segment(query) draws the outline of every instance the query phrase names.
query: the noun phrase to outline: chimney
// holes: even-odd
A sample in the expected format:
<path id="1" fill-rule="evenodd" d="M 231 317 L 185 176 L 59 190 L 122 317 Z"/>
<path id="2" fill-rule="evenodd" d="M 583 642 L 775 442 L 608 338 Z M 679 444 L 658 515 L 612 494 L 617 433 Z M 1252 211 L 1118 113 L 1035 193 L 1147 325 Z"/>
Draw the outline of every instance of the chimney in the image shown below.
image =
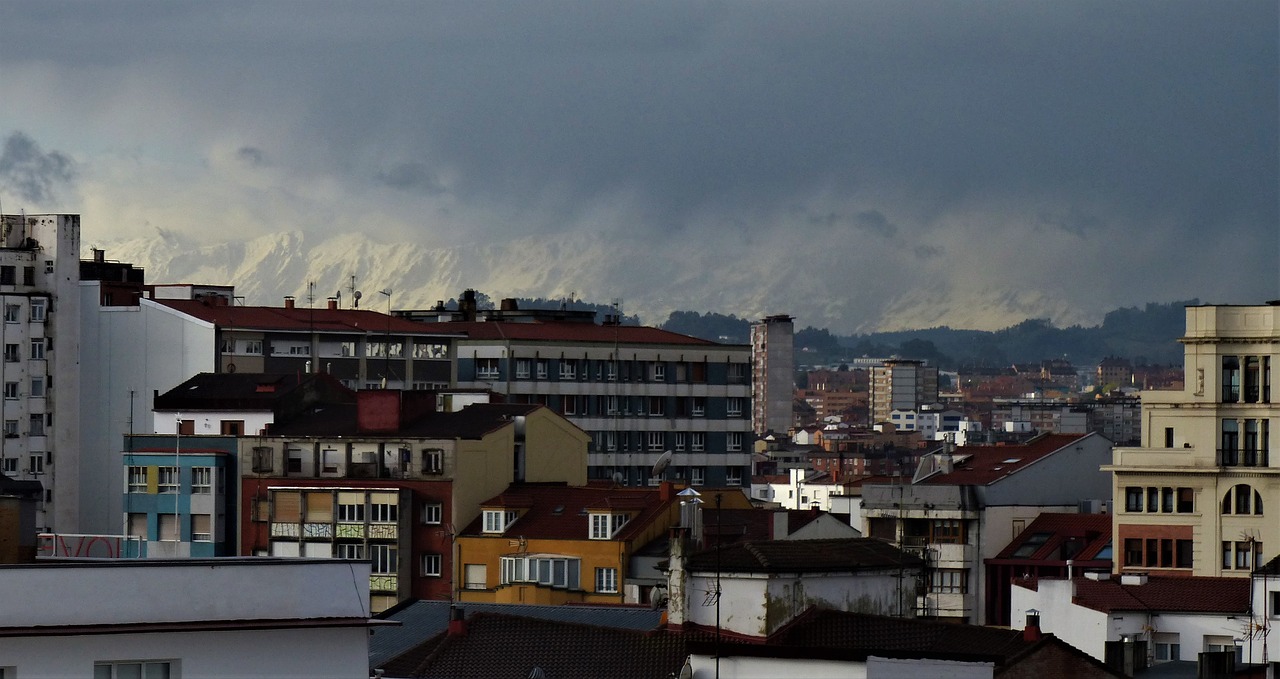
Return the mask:
<path id="1" fill-rule="evenodd" d="M 292 296 L 284 296 L 284 309 L 295 309 L 295 298 Z"/>
<path id="2" fill-rule="evenodd" d="M 338 310 L 338 300 L 335 298 L 328 298 L 327 302 L 327 306 L 328 310 Z"/>
<path id="3" fill-rule="evenodd" d="M 674 495 L 672 482 L 663 480 L 665 481 L 660 482 L 659 489 L 659 497 L 662 502 L 670 501 Z"/>
<path id="4" fill-rule="evenodd" d="M 500 310 L 505 312 L 518 311 L 518 303 L 516 298 L 503 298 L 500 303 Z"/>
<path id="5" fill-rule="evenodd" d="M 451 638 L 466 636 L 467 632 L 467 624 L 464 610 L 456 606 L 450 607 L 450 618 L 447 631 L 447 636 Z"/>
<path id="6" fill-rule="evenodd" d="M 789 533 L 789 513 L 784 509 L 773 511 L 770 539 L 775 540 L 781 540 L 786 538 Z"/>
<path id="7" fill-rule="evenodd" d="M 105 249 L 92 248 L 92 253 L 93 261 L 96 263 L 103 263 L 105 260 Z"/>
<path id="8" fill-rule="evenodd" d="M 685 593 L 687 575 L 685 565 L 688 529 L 681 527 L 671 529 L 669 542 L 668 579 L 667 628 L 679 630 L 683 628 L 686 621 L 686 615 L 687 599 Z"/>
<path id="9" fill-rule="evenodd" d="M 1026 614 L 1026 622 L 1023 634 L 1024 641 L 1031 642 L 1035 642 L 1041 640 L 1040 618 L 1039 611 L 1035 609 L 1029 609 Z"/>

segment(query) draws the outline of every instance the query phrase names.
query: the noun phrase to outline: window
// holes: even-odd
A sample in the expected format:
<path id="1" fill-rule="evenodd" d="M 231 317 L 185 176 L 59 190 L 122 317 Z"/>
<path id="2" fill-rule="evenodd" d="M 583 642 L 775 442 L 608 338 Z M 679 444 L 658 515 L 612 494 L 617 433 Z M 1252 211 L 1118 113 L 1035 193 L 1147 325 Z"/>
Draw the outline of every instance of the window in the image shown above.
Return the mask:
<path id="1" fill-rule="evenodd" d="M 1251 515 L 1263 515 L 1262 498 L 1260 493 L 1247 484 L 1238 484 L 1227 491 L 1222 500 L 1222 514 Z"/>
<path id="2" fill-rule="evenodd" d="M 500 556 L 501 578 L 502 585 L 516 582 L 526 582 L 549 586 L 554 588 L 575 589 L 580 588 L 580 560 L 573 557 L 546 555 L 547 556 Z"/>
<path id="3" fill-rule="evenodd" d="M 4 353 L 4 358 L 5 362 L 16 362 L 20 360 L 19 345 L 15 343 L 5 344 Z"/>
<path id="4" fill-rule="evenodd" d="M 706 404 L 706 399 L 703 397 L 694 397 L 692 404 L 692 413 L 693 417 L 701 417 L 705 416 Z"/>
<path id="5" fill-rule="evenodd" d="M 173 672 L 171 661 L 129 661 L 127 662 L 95 662 L 93 679 L 168 679 L 178 676 Z"/>
<path id="6" fill-rule="evenodd" d="M 263 353 L 263 347 L 262 340 L 245 340 L 244 345 L 244 354 L 257 355 Z"/>
<path id="7" fill-rule="evenodd" d="M 6 419 L 4 422 L 4 434 L 6 438 L 15 438 L 19 436 L 19 431 L 18 420 L 14 419 Z"/>
<path id="8" fill-rule="evenodd" d="M 528 379 L 531 374 L 531 364 L 530 359 L 516 359 L 515 366 L 515 375 L 516 379 Z"/>
<path id="9" fill-rule="evenodd" d="M 365 556 L 364 551 L 364 546 L 360 544 L 342 543 L 334 544 L 334 558 L 358 560 L 364 560 Z"/>
<path id="10" fill-rule="evenodd" d="M 691 451 L 696 452 L 701 452 L 705 450 L 706 438 L 706 434 L 701 432 L 695 432 L 691 434 Z"/>
<path id="11" fill-rule="evenodd" d="M 222 435 L 235 436 L 240 436 L 244 435 L 244 420 L 220 420 L 220 432 Z"/>
<path id="12" fill-rule="evenodd" d="M 32 474 L 40 474 L 44 473 L 44 469 L 45 457 L 43 452 L 29 454 L 29 472 Z"/>
<path id="13" fill-rule="evenodd" d="M 365 506 L 363 493 L 346 491 L 339 491 L 338 496 L 338 521 L 342 523 L 363 523 Z"/>
<path id="14" fill-rule="evenodd" d="M 191 517 L 191 530 L 193 542 L 213 542 L 212 523 L 212 519 L 211 515 L 205 514 L 193 514 Z"/>
<path id="15" fill-rule="evenodd" d="M 46 378 L 43 376 L 35 376 L 30 379 L 30 391 L 29 396 L 33 398 L 40 398 L 45 396 Z"/>
<path id="16" fill-rule="evenodd" d="M 1166 427 L 1164 430 L 1164 448 L 1174 448 L 1174 429 L 1171 427 Z"/>
<path id="17" fill-rule="evenodd" d="M 212 494 L 213 468 L 206 466 L 201 467 L 192 467 L 192 494 Z"/>
<path id="18" fill-rule="evenodd" d="M 17 399 L 19 394 L 19 389 L 18 382 L 4 382 L 4 399 Z"/>
<path id="19" fill-rule="evenodd" d="M 16 474 L 18 471 L 18 458 L 4 458 L 0 467 L 0 471 L 6 474 Z"/>
<path id="20" fill-rule="evenodd" d="M 1177 489 L 1177 502 L 1176 511 L 1179 513 L 1194 513 L 1194 489 L 1185 487 L 1181 487 Z"/>
<path id="21" fill-rule="evenodd" d="M 423 474 L 438 475 L 443 473 L 443 464 L 444 450 L 437 448 L 428 448 L 422 450 L 423 462 Z"/>
<path id="22" fill-rule="evenodd" d="M 1163 633 L 1157 632 L 1152 634 L 1153 652 L 1153 657 L 1156 662 L 1163 662 L 1180 660 L 1180 646 L 1178 633 Z"/>
<path id="23" fill-rule="evenodd" d="M 729 417 L 741 417 L 743 412 L 742 405 L 742 399 L 738 397 L 731 397 L 726 400 L 726 415 Z"/>
<path id="24" fill-rule="evenodd" d="M 559 378 L 562 380 L 573 380 L 577 378 L 576 361 L 563 359 L 559 363 Z"/>
<path id="25" fill-rule="evenodd" d="M 538 359 L 536 362 L 536 379 L 547 379 L 549 374 L 549 359 Z"/>
<path id="26" fill-rule="evenodd" d="M 1144 565 L 1143 550 L 1143 540 L 1139 538 L 1126 538 L 1124 542 L 1125 566 L 1140 566 Z"/>
<path id="27" fill-rule="evenodd" d="M 1240 401 L 1240 366 L 1238 356 L 1223 356 L 1222 361 L 1222 403 L 1234 403 Z"/>
<path id="28" fill-rule="evenodd" d="M 369 508 L 369 519 L 371 523 L 396 523 L 398 520 L 398 505 L 394 499 L 395 493 L 380 493 L 376 494 L 371 494 Z M 393 496 L 388 499 L 387 495 Z"/>
<path id="29" fill-rule="evenodd" d="M 1158 489 L 1154 487 L 1147 487 L 1147 496 L 1146 511 L 1154 513 L 1159 511 L 1159 500 Z"/>
<path id="30" fill-rule="evenodd" d="M 742 475 L 740 467 L 727 467 L 725 471 L 726 475 L 726 485 L 733 486 L 742 485 Z"/>
<path id="31" fill-rule="evenodd" d="M 1220 459 L 1223 466 L 1234 466 L 1239 464 L 1239 432 L 1237 419 L 1223 419 L 1221 425 Z"/>
<path id="32" fill-rule="evenodd" d="M 728 379 L 731 384 L 746 384 L 750 366 L 746 363 L 730 363 Z"/>
<path id="33" fill-rule="evenodd" d="M 741 432 L 728 432 L 726 435 L 726 450 L 729 452 L 738 452 L 742 450 L 742 440 L 743 436 Z"/>
<path id="34" fill-rule="evenodd" d="M 179 483 L 178 468 L 173 466 L 163 466 L 158 468 L 158 491 L 163 494 L 175 494 L 179 492 Z"/>
<path id="35" fill-rule="evenodd" d="M 487 569 L 485 564 L 465 564 L 464 569 L 464 589 L 486 589 L 487 585 Z"/>
<path id="36" fill-rule="evenodd" d="M 648 446 L 649 451 L 661 451 L 665 450 L 665 432 L 654 432 L 647 432 Z"/>
<path id="37" fill-rule="evenodd" d="M 693 486 L 702 486 L 705 482 L 706 468 L 702 466 L 695 466 L 690 469 L 690 481 Z"/>
<path id="38" fill-rule="evenodd" d="M 1228 541 L 1222 541 L 1222 570 L 1250 570 L 1254 565 L 1261 563 L 1263 546 L 1261 542 L 1247 541 L 1232 542 Z"/>
<path id="39" fill-rule="evenodd" d="M 30 340 L 30 360 L 45 360 L 46 338 L 35 338 Z"/>
<path id="40" fill-rule="evenodd" d="M 449 354 L 447 345 L 440 343 L 415 343 L 413 350 L 413 359 L 447 359 Z"/>
<path id="41" fill-rule="evenodd" d="M 382 358 L 387 357 L 387 343 L 379 341 L 375 342 L 371 341 L 366 343 L 366 357 L 375 358 Z"/>
<path id="42" fill-rule="evenodd" d="M 398 551 L 396 546 L 385 544 L 370 544 L 368 547 L 369 559 L 372 565 L 371 572 L 378 574 L 393 574 L 397 572 L 398 566 Z"/>
<path id="43" fill-rule="evenodd" d="M 1193 541 L 1189 539 L 1180 539 L 1175 541 L 1176 559 L 1174 566 L 1177 568 L 1193 568 Z"/>
<path id="44" fill-rule="evenodd" d="M 502 533 L 515 521 L 518 516 L 517 512 L 513 510 L 484 510 L 483 515 L 483 532 L 488 533 Z"/>
<path id="45" fill-rule="evenodd" d="M 1126 487 L 1125 492 L 1125 510 L 1128 512 L 1141 512 L 1143 509 L 1143 487 Z"/>
<path id="46" fill-rule="evenodd" d="M 14 266 L 0 266 L 0 285 L 15 285 L 16 281 L 16 270 Z"/>
<path id="47" fill-rule="evenodd" d="M 442 556 L 439 554 L 421 554 L 420 573 L 422 577 L 441 577 Z"/>
<path id="48" fill-rule="evenodd" d="M 50 274 L 54 273 L 54 260 L 45 260 L 45 273 Z"/>
<path id="49" fill-rule="evenodd" d="M 485 358 L 481 359 L 476 359 L 476 378 L 480 380 L 498 380 L 500 375 L 499 359 L 495 358 Z"/>
<path id="50" fill-rule="evenodd" d="M 651 376 L 652 381 L 664 381 L 666 373 L 666 364 L 661 362 L 652 363 Z"/>
<path id="51" fill-rule="evenodd" d="M 127 493 L 143 493 L 147 492 L 147 468 L 144 466 L 129 466 L 127 470 Z"/>
<path id="52" fill-rule="evenodd" d="M 422 505 L 422 510 L 421 519 L 423 524 L 440 524 L 442 521 L 442 505 L 438 503 L 427 503 Z"/>
<path id="53" fill-rule="evenodd" d="M 19 322 L 21 313 L 21 306 L 17 304 L 6 304 L 4 307 L 4 321 L 7 323 L 15 323 Z"/>
<path id="54" fill-rule="evenodd" d="M 929 591 L 937 593 L 967 593 L 967 571 L 956 569 L 936 569 L 930 574 Z"/>
<path id="55" fill-rule="evenodd" d="M 674 432 L 674 448 L 675 452 L 682 452 L 686 450 L 687 442 L 687 434 L 684 432 Z"/>
<path id="56" fill-rule="evenodd" d="M 27 286 L 33 286 L 35 283 L 35 271 L 33 266 L 23 266 L 23 284 Z"/>
<path id="57" fill-rule="evenodd" d="M 606 514 L 590 514 L 590 539 L 599 540 L 607 539 L 611 537 L 610 526 L 610 515 Z"/>
<path id="58" fill-rule="evenodd" d="M 616 568 L 595 568 L 595 591 L 598 593 L 618 593 L 618 574 Z"/>
<path id="59" fill-rule="evenodd" d="M 663 416 L 665 413 L 665 398 L 660 396 L 652 396 L 648 398 L 648 408 L 650 416 Z"/>
<path id="60" fill-rule="evenodd" d="M 33 414 L 29 416 L 29 435 L 34 436 L 41 436 L 45 435 L 45 420 L 43 415 L 39 414 Z"/>

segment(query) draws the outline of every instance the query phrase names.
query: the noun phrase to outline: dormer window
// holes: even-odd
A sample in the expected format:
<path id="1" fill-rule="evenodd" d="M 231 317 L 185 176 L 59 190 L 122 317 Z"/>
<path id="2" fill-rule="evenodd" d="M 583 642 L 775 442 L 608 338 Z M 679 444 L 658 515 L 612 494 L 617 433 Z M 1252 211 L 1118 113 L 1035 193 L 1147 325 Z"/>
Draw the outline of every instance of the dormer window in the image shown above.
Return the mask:
<path id="1" fill-rule="evenodd" d="M 629 515 L 623 514 L 589 513 L 590 527 L 590 539 L 597 540 L 604 540 L 611 539 L 629 519 Z"/>
<path id="2" fill-rule="evenodd" d="M 514 510 L 484 510 L 483 515 L 483 532 L 499 534 L 505 531 L 518 517 L 518 512 Z"/>

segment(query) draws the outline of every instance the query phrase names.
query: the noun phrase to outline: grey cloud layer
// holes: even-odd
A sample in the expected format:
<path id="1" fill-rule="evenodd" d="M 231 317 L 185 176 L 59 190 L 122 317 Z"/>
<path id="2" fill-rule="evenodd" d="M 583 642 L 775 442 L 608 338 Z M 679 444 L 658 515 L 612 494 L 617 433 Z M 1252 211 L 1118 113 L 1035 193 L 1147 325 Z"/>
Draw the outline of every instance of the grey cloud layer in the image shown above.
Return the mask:
<path id="1" fill-rule="evenodd" d="M 1239 255 L 1242 267 L 1264 273 L 1238 283 L 1254 300 L 1278 289 L 1273 263 L 1280 257 L 1277 175 L 1277 9 L 1274 1 L 1207 3 L 1196 0 L 1073 0 L 1051 3 L 988 0 L 976 2 L 691 2 L 257 3 L 0 3 L 1 64 L 47 62 L 71 71 L 92 63 L 154 69 L 170 78 L 156 98 L 199 102 L 212 113 L 193 135 L 235 139 L 239 163 L 301 173 L 323 168 L 352 193 L 386 190 L 386 201 L 406 201 L 404 212 L 484 208 L 482 238 L 575 228 L 616 229 L 637 237 L 705 233 L 710 244 L 730 233 L 748 244 L 773 244 L 780 229 L 856 250 L 875 247 L 867 267 L 984 264 L 979 249 L 1019 245 L 1011 235 L 1096 244 L 1101 253 L 1140 245 L 1154 262 L 1185 255 L 1187 241 L 1218 232 L 1268 245 Z M 1114 280 L 1112 294 L 1154 294 L 1160 286 L 1138 291 L 1099 260 L 1088 274 Z M 1067 277 L 1066 253 L 1027 254 L 1042 257 L 1045 277 Z M 1099 294 L 1092 288 L 1076 295 L 1081 305 Z M 1210 282 L 1213 272 L 1182 271 Z M 599 214 L 616 212 L 608 227 Z"/>

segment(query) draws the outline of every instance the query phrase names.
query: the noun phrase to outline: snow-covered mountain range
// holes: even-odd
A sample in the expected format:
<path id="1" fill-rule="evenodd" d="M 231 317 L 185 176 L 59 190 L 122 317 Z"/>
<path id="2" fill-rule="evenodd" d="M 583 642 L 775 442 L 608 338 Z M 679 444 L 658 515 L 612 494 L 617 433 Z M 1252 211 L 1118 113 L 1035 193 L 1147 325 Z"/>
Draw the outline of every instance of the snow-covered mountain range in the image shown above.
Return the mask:
<path id="1" fill-rule="evenodd" d="M 103 248 L 108 259 L 144 266 L 149 283 L 231 284 L 249 305 L 278 305 L 286 295 L 296 296 L 299 305 L 307 305 L 308 283 L 314 283 L 314 305 L 341 291 L 344 306 L 349 305 L 352 282 L 363 293 L 362 306 L 383 309 L 389 301 L 377 291 L 392 290 L 391 305 L 397 309 L 426 308 L 472 287 L 496 300 L 503 297 L 576 298 L 604 304 L 621 299 L 625 313 L 638 315 L 646 324 L 661 324 L 672 310 L 712 311 L 751 319 L 784 312 L 796 317 L 797 327 L 813 326 L 841 334 L 945 326 L 995 330 L 1032 318 L 1049 318 L 1059 325 L 1096 323 L 1062 300 L 1038 291 L 979 290 L 947 291 L 930 284 L 897 292 L 890 298 L 851 289 L 831 269 L 808 258 L 761 257 L 745 251 L 677 249 L 657 255 L 649 245 L 590 234 L 572 233 L 438 249 L 411 243 L 379 243 L 359 233 L 322 237 L 299 231 L 280 232 L 245 241 L 203 245 L 174 232 L 160 231 L 155 237 L 113 241 L 85 239 L 85 257 L 91 248 Z"/>

